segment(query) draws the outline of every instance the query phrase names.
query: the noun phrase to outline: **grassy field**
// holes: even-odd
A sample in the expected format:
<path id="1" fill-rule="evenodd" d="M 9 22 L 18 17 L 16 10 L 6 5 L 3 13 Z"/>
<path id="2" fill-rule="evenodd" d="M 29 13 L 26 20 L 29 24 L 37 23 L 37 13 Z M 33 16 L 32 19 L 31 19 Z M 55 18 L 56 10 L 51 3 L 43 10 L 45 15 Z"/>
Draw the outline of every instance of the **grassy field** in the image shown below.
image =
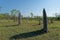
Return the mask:
<path id="1" fill-rule="evenodd" d="M 12 20 L 6 21 L 8 20 L 0 20 L 0 40 L 9 40 L 10 38 L 11 37 L 15 35 L 20 34 L 32 32 L 39 30 L 41 30 L 43 28 L 42 24 L 43 25 L 41 21 L 41 25 L 36 25 L 39 23 L 38 22 L 38 21 L 33 20 L 31 21 L 27 21 L 23 20 L 21 25 L 19 26 L 18 27 L 17 22 L 15 22 Z M 54 23 L 50 24 L 48 24 L 48 33 L 43 34 L 30 37 L 19 39 L 16 40 L 60 40 L 60 21 L 54 21 Z"/>

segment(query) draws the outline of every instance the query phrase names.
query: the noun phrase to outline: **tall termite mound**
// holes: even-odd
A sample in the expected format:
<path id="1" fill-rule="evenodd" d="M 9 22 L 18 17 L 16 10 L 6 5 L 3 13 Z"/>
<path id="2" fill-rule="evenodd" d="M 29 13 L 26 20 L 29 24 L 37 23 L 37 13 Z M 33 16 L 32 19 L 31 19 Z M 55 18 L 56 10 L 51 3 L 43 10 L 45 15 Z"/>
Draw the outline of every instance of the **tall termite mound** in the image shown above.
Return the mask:
<path id="1" fill-rule="evenodd" d="M 47 32 L 47 18 L 45 8 L 43 8 L 43 31 L 46 32 Z"/>

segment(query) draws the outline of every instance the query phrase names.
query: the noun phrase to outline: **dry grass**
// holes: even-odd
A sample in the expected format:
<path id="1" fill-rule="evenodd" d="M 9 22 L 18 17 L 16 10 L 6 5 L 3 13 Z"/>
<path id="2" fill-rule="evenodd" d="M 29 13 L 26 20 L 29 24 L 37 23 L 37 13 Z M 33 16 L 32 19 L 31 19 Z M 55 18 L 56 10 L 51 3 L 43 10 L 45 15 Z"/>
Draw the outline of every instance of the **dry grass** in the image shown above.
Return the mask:
<path id="1" fill-rule="evenodd" d="M 25 33 L 34 31 L 39 30 L 43 28 L 42 23 L 41 25 L 37 25 L 38 23 L 39 22 L 34 20 L 32 21 L 25 21 L 23 20 L 21 25 L 20 26 L 14 26 L 11 24 L 15 24 L 16 25 L 17 23 L 18 22 L 13 22 L 11 19 L 9 22 L 5 20 L 1 20 L 0 23 L 0 40 L 9 40 L 10 37 L 17 34 Z M 48 24 L 48 33 L 36 36 L 26 38 L 18 39 L 21 40 L 60 40 L 60 21 L 54 21 L 54 23 L 52 24 Z M 7 25 L 7 26 L 6 27 L 6 25 Z"/>

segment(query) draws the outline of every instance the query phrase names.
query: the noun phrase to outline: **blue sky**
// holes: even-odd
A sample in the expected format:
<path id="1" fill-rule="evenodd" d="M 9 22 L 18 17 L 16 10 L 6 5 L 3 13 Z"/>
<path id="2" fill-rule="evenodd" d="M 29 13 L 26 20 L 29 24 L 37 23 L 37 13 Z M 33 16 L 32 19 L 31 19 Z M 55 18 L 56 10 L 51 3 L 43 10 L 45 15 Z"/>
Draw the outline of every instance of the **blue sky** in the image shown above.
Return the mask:
<path id="1" fill-rule="evenodd" d="M 47 16 L 55 16 L 55 13 L 60 13 L 60 0 L 0 0 L 0 6 L 2 6 L 1 10 L 0 8 L 1 11 L 0 12 L 4 12 L 2 13 L 9 12 L 9 14 L 11 10 L 14 9 L 20 10 L 22 15 L 25 16 L 30 16 L 31 11 L 34 15 L 41 16 L 42 16 L 43 13 L 42 12 L 43 8 L 45 8 L 47 13 Z"/>

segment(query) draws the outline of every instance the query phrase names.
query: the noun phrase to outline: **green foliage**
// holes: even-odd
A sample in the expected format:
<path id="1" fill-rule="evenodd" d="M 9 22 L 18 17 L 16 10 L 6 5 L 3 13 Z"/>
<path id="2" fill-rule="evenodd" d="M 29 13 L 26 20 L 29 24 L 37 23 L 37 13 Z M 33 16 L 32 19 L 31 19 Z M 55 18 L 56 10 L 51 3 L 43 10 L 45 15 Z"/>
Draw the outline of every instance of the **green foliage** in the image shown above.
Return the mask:
<path id="1" fill-rule="evenodd" d="M 0 19 L 9 19 L 10 17 L 9 13 L 3 13 L 5 14 L 1 13 L 0 14 Z"/>
<path id="2" fill-rule="evenodd" d="M 55 16 L 55 20 L 60 20 L 60 14 L 56 13 Z"/>
<path id="3" fill-rule="evenodd" d="M 31 11 L 30 15 L 31 13 L 31 18 L 33 18 L 33 13 Z"/>
<path id="4" fill-rule="evenodd" d="M 2 8 L 0 5 L 0 10 L 1 12 L 1 8 Z"/>
<path id="5" fill-rule="evenodd" d="M 21 12 L 19 10 L 13 9 L 11 11 L 11 20 L 12 18 L 15 22 L 16 21 L 18 17 L 17 13 L 18 14 Z"/>

